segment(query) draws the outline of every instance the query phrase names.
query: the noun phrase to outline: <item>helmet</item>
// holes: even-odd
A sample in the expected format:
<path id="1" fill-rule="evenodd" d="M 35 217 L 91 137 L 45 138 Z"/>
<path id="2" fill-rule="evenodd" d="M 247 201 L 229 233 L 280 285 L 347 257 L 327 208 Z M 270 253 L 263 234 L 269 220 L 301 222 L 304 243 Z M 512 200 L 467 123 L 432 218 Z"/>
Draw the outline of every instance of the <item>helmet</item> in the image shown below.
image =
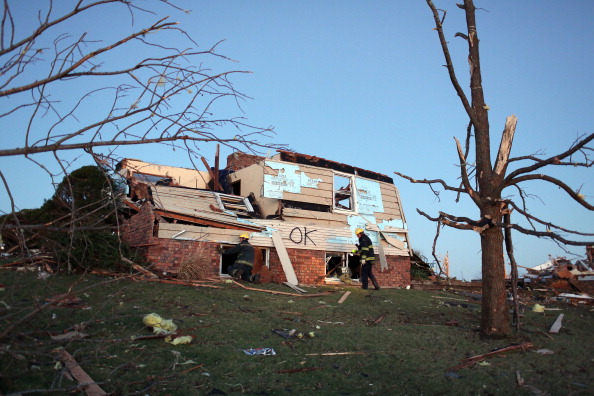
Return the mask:
<path id="1" fill-rule="evenodd" d="M 242 235 L 241 233 L 239 237 L 241 238 L 248 239 L 250 238 L 250 237 L 248 233 L 242 233 Z"/>
<path id="2" fill-rule="evenodd" d="M 357 235 L 364 232 L 364 230 L 360 228 L 356 228 L 355 230 L 355 234 Z"/>

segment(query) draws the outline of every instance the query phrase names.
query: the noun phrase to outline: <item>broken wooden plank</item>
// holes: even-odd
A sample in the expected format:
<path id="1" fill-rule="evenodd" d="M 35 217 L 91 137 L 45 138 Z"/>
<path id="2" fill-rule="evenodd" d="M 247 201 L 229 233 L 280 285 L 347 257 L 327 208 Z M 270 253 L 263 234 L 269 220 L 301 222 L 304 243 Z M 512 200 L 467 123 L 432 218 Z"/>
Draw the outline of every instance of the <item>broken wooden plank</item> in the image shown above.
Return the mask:
<path id="1" fill-rule="evenodd" d="M 280 232 L 276 231 L 272 231 L 272 240 L 277 251 L 284 272 L 288 282 L 296 285 L 299 283 L 293 267 L 290 260 L 288 253 L 284 244 L 281 237 Z"/>
<path id="2" fill-rule="evenodd" d="M 301 294 L 289 293 L 271 290 L 254 288 L 245 286 L 238 282 L 233 280 L 232 283 L 233 283 L 247 290 L 258 291 L 272 294 L 283 295 L 291 296 L 306 297 L 315 297 L 324 296 L 332 294 L 332 292 L 325 292 L 314 294 L 305 294 L 307 295 Z"/>
<path id="3" fill-rule="evenodd" d="M 88 396 L 98 396 L 107 395 L 107 393 L 98 385 L 95 382 L 80 366 L 76 361 L 73 356 L 69 354 L 66 350 L 62 349 L 58 349 L 54 351 L 56 351 L 59 357 L 64 363 L 66 367 L 72 375 L 78 382 L 81 388 L 85 391 Z"/>
<path id="4" fill-rule="evenodd" d="M 386 313 L 383 314 L 378 317 L 378 318 L 373 321 L 369 321 L 365 320 L 368 322 L 368 325 L 376 325 L 380 323 L 385 318 L 386 314 Z"/>
<path id="5" fill-rule="evenodd" d="M 301 293 L 307 293 L 307 291 L 301 288 L 300 288 L 294 284 L 293 284 L 290 282 L 284 282 L 285 285 Z"/>
<path id="6" fill-rule="evenodd" d="M 557 318 L 556 320 L 551 327 L 549 331 L 549 333 L 555 334 L 559 332 L 562 326 L 562 322 L 564 315 L 565 314 L 560 314 Z"/>
<path id="7" fill-rule="evenodd" d="M 188 280 L 186 281 L 180 280 L 164 279 L 160 278 L 156 279 L 143 277 L 139 277 L 131 276 L 130 279 L 135 281 L 148 282 L 154 282 L 172 284 L 184 286 L 204 287 L 213 288 L 222 288 L 221 286 L 206 284 L 200 281 L 192 281 Z"/>
<path id="8" fill-rule="evenodd" d="M 554 338 L 548 334 L 543 331 L 539 329 L 537 329 L 538 332 L 544 335 L 550 339 L 553 340 Z"/>
<path id="9" fill-rule="evenodd" d="M 367 352 L 328 352 L 326 353 L 318 353 L 304 354 L 307 356 L 330 356 L 349 355 L 355 355 L 364 354 Z"/>
<path id="10" fill-rule="evenodd" d="M 310 371 L 320 370 L 322 368 L 320 367 L 302 367 L 302 368 L 280 370 L 278 370 L 277 373 L 282 374 L 289 374 L 301 372 Z"/>
<path id="11" fill-rule="evenodd" d="M 388 269 L 387 259 L 381 242 L 381 237 L 379 241 L 378 239 L 378 250 L 380 261 L 380 271 L 383 271 Z"/>
<path id="12" fill-rule="evenodd" d="M 346 291 L 348 292 L 345 292 L 338 302 L 338 304 L 339 304 L 343 303 L 346 299 L 351 293 L 351 291 Z"/>
<path id="13" fill-rule="evenodd" d="M 520 349 L 523 351 L 534 347 L 533 343 L 529 342 L 523 342 L 523 343 L 502 348 L 483 354 L 474 356 L 464 359 L 462 363 L 450 369 L 451 371 L 455 371 L 464 368 L 472 366 L 477 363 L 484 360 L 488 357 L 498 354 L 514 351 Z"/>

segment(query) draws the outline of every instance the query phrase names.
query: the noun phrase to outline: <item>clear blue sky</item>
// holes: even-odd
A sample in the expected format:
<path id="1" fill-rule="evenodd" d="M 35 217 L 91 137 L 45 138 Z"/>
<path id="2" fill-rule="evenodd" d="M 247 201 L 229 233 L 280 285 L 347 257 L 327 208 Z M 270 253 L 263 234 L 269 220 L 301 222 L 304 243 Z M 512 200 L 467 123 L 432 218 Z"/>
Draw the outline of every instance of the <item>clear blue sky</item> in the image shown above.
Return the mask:
<path id="1" fill-rule="evenodd" d="M 342 162 L 390 175 L 401 193 L 413 247 L 430 256 L 436 226 L 416 213 L 417 208 L 435 216 L 440 209 L 454 215 L 478 218 L 477 209 L 467 200 L 455 205 L 455 195 L 443 192 L 439 203 L 426 185 L 414 185 L 392 174 L 395 170 L 417 178 L 441 178 L 456 186 L 459 181 L 454 136 L 464 140 L 467 118 L 448 78 L 430 10 L 424 1 L 239 1 L 177 1 L 189 14 L 165 11 L 205 49 L 224 38 L 219 51 L 237 61 L 227 68 L 254 72 L 234 78 L 236 88 L 254 99 L 243 104 L 244 116 L 254 125 L 276 127 L 275 143 L 285 143 L 295 151 Z M 492 143 L 496 150 L 507 115 L 515 114 L 519 119 L 512 157 L 540 152 L 546 156 L 565 151 L 576 137 L 594 129 L 594 28 L 594 2 L 590 0 L 551 1 L 535 0 L 489 2 L 476 0 L 477 11 L 485 98 L 489 105 Z M 532 182 L 524 187 L 535 196 L 528 199 L 533 213 L 558 224 L 585 232 L 593 232 L 594 215 L 565 199 L 556 188 Z M 439 256 L 449 253 L 452 276 L 467 279 L 480 277 L 480 245 L 477 233 L 444 229 L 437 246 Z M 51 182 L 33 166 L 15 158 L 1 158 L 0 168 L 6 173 L 20 208 L 37 207 L 52 194 Z M 438 7 L 448 9 L 445 29 L 461 85 L 467 89 L 466 43 L 453 35 L 465 29 L 463 14 L 452 1 L 435 1 Z M 563 253 L 554 243 L 514 234 L 517 263 L 531 267 Z M 119 149 L 119 155 L 168 165 L 190 167 L 186 158 L 163 147 Z M 129 15 L 106 13 L 71 28 L 88 30 L 91 37 L 116 33 L 118 24 L 130 23 Z M 586 195 L 586 200 L 594 201 L 592 170 L 570 169 L 549 171 Z M 21 126 L 1 124 L 3 138 L 1 147 L 22 147 Z M 29 2 L 14 2 L 15 16 L 26 15 Z M 215 146 L 204 146 L 203 156 L 214 159 Z M 8 209 L 6 193 L 0 193 L 0 210 Z M 145 16 L 136 20 L 136 25 L 158 18 Z M 570 249 L 583 257 L 584 247 Z"/>

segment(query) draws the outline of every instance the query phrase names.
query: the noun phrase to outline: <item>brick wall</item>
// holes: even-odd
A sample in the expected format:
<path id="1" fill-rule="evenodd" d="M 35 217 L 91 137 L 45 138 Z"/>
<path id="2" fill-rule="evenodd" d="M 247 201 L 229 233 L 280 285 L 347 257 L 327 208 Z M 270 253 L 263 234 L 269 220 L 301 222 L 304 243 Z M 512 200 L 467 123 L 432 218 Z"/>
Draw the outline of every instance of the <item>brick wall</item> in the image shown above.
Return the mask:
<path id="1" fill-rule="evenodd" d="M 233 171 L 239 170 L 254 164 L 264 159 L 264 157 L 248 154 L 241 152 L 235 152 L 227 157 L 227 162 L 226 169 Z"/>
<path id="2" fill-rule="evenodd" d="M 321 251 L 312 251 L 297 249 L 286 249 L 290 258 L 297 277 L 300 283 L 308 285 L 324 284 L 325 273 L 326 269 L 325 260 L 325 252 Z M 376 263 L 373 267 L 373 271 L 380 286 L 399 287 L 410 285 L 410 258 L 399 256 L 387 256 L 388 269 L 384 271 L 380 271 L 379 257 L 376 256 Z M 276 251 L 273 248 L 270 253 L 270 279 L 274 282 L 286 282 L 286 278 Z"/>
<path id="3" fill-rule="evenodd" d="M 154 270 L 175 275 L 184 261 L 199 258 L 207 268 L 207 273 L 214 277 L 219 276 L 220 254 L 217 249 L 218 243 L 201 242 L 169 239 L 160 239 L 153 236 L 155 217 L 149 205 L 144 205 L 137 214 L 131 217 L 124 226 L 123 238 L 129 245 L 136 248 L 138 254 L 144 257 Z M 300 284 L 309 285 L 323 285 L 326 271 L 325 252 L 316 250 L 286 249 Z M 379 257 L 376 256 L 376 263 L 372 268 L 380 286 L 405 286 L 410 284 L 410 257 L 392 256 L 387 256 L 388 270 L 380 271 Z M 287 281 L 278 255 L 275 249 L 270 250 L 270 268 L 263 271 L 262 281 L 270 281 L 280 283 Z"/>
<path id="4" fill-rule="evenodd" d="M 153 243 L 153 229 L 155 222 L 155 217 L 150 203 L 146 203 L 141 206 L 138 213 L 127 219 L 122 228 L 122 237 L 129 245 L 133 247 L 149 243 Z"/>
<path id="5" fill-rule="evenodd" d="M 153 269 L 174 275 L 177 274 L 183 262 L 191 260 L 201 262 L 206 268 L 206 276 L 211 277 L 217 277 L 219 274 L 220 254 L 217 249 L 218 244 L 183 240 L 165 239 L 159 239 L 155 238 L 156 245 L 146 246 L 144 251 L 144 255 L 149 263 L 153 264 Z"/>

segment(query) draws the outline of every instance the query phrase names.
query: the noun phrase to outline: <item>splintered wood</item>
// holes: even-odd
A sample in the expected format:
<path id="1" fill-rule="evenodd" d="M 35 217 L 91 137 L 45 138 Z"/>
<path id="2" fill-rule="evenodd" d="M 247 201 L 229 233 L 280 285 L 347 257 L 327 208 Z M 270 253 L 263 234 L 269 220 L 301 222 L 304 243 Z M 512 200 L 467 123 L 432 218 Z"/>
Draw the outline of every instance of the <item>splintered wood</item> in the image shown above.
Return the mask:
<path id="1" fill-rule="evenodd" d="M 73 356 L 69 354 L 65 349 L 59 349 L 55 351 L 72 375 L 78 382 L 81 389 L 85 391 L 88 396 L 103 396 L 107 394 L 101 387 L 97 385 L 93 379 L 80 367 L 79 363 L 75 360 Z"/>

